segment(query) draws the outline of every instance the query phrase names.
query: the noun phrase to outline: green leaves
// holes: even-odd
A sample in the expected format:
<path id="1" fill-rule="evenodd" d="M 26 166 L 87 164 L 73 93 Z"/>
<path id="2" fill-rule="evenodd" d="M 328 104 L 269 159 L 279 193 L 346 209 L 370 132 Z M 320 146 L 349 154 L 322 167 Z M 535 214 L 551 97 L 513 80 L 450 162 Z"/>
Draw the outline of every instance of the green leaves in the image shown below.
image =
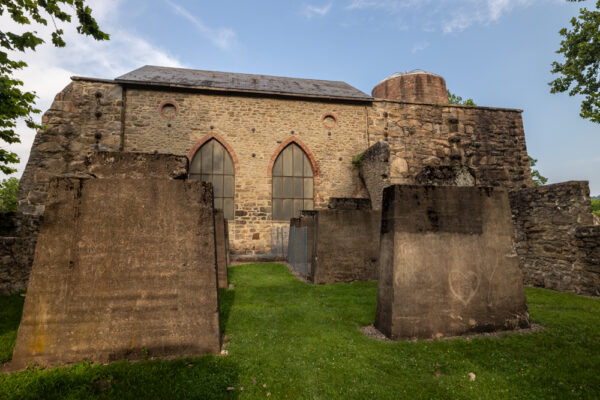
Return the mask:
<path id="1" fill-rule="evenodd" d="M 579 16 L 570 20 L 571 30 L 564 28 L 559 31 L 562 37 L 561 46 L 557 53 L 564 55 L 564 62 L 553 61 L 551 73 L 562 75 L 549 83 L 551 93 L 569 92 L 569 96 L 580 95 L 584 97 L 581 106 L 580 116 L 593 122 L 600 123 L 600 0 L 596 4 L 597 10 L 591 11 L 585 8 L 580 9 Z M 572 2 L 580 0 L 568 0 Z"/>
<path id="2" fill-rule="evenodd" d="M 0 184 L 0 212 L 13 212 L 17 211 L 17 197 L 19 181 L 17 178 L 10 178 L 8 179 L 4 179 Z"/>
<path id="3" fill-rule="evenodd" d="M 42 129 L 41 125 L 34 122 L 32 114 L 41 113 L 35 106 L 36 93 L 21 90 L 23 82 L 13 77 L 14 72 L 27 66 L 25 62 L 12 59 L 8 51 L 23 52 L 34 49 L 45 42 L 43 38 L 39 36 L 35 30 L 19 34 L 0 30 L 0 47 L 7 51 L 0 51 L 0 140 L 9 143 L 19 143 L 19 138 L 15 130 L 18 119 L 24 119 L 27 126 L 33 129 Z M 97 40 L 109 40 L 109 35 L 101 31 L 96 21 L 92 16 L 92 11 L 83 0 L 0 0 L 0 16 L 7 12 L 13 21 L 21 25 L 30 25 L 35 24 L 47 26 L 49 17 L 55 28 L 51 35 L 52 45 L 63 48 L 66 44 L 63 38 L 64 30 L 57 26 L 57 22 L 71 23 L 72 19 L 71 13 L 62 9 L 63 5 L 74 12 L 77 17 L 79 24 L 77 28 L 78 33 L 90 36 Z M 17 171 L 6 164 L 19 162 L 18 156 L 14 153 L 4 149 L 0 149 L 0 171 L 7 174 Z"/>
<path id="4" fill-rule="evenodd" d="M 476 106 L 476 104 L 473 99 L 470 98 L 463 101 L 462 97 L 458 96 L 447 90 L 447 94 L 448 98 L 450 104 L 467 105 Z"/>
<path id="5" fill-rule="evenodd" d="M 548 180 L 549 179 L 543 176 L 542 176 L 538 170 L 533 168 L 534 167 L 535 167 L 538 160 L 533 158 L 530 156 L 528 156 L 531 169 L 531 173 L 533 181 L 534 186 L 536 187 L 544 185 Z"/>

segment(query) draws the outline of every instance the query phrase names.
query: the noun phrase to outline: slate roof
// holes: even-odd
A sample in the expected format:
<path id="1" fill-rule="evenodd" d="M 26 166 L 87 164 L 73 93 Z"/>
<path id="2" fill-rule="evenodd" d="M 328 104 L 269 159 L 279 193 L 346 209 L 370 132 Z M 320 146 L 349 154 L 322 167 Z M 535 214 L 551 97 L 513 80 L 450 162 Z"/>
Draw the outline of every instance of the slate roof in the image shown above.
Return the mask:
<path id="1" fill-rule="evenodd" d="M 114 80 L 120 83 L 164 87 L 175 87 L 219 91 L 249 93 L 260 93 L 286 96 L 307 97 L 360 101 L 372 101 L 372 97 L 344 82 L 306 79 L 234 73 L 153 66 L 147 65 L 118 77 Z"/>

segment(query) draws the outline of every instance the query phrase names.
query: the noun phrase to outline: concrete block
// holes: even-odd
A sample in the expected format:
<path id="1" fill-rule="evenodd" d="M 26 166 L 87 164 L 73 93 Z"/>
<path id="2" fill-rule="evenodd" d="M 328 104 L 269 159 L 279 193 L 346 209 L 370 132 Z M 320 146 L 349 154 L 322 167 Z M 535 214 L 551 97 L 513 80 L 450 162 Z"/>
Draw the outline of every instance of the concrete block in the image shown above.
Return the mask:
<path id="1" fill-rule="evenodd" d="M 220 351 L 220 336 L 212 195 L 209 184 L 193 181 L 162 179 L 93 179 L 55 178 L 50 182 L 48 202 L 38 241 L 21 323 L 13 356 L 13 368 L 22 368 L 31 362 L 46 366 L 60 365 L 85 360 L 104 362 L 128 358 L 196 356 Z"/>
<path id="2" fill-rule="evenodd" d="M 377 280 L 377 264 L 379 253 L 379 241 L 380 211 L 374 210 L 359 210 L 327 209 L 319 210 L 313 217 L 301 218 L 307 220 L 308 231 L 311 237 L 308 241 L 309 254 L 311 254 L 312 279 L 314 283 L 321 284 L 340 282 Z M 310 220 L 314 217 L 314 222 Z"/>
<path id="3" fill-rule="evenodd" d="M 397 185 L 388 187 L 384 191 L 382 214 L 377 308 L 375 326 L 390 338 L 427 338 L 460 335 L 465 333 L 512 329 L 529 326 L 529 318 L 518 259 L 513 244 L 513 228 L 507 192 L 499 188 Z"/>
<path id="4" fill-rule="evenodd" d="M 215 222 L 215 236 L 218 277 L 218 287 L 226 289 L 228 288 L 228 234 L 226 231 L 228 229 L 226 220 L 224 217 L 223 210 L 216 209 L 214 214 Z"/>
<path id="5" fill-rule="evenodd" d="M 136 179 L 159 178 L 186 179 L 188 171 L 188 162 L 187 157 L 170 154 L 156 154 L 125 152 L 92 152 L 87 155 L 85 162 L 87 167 L 87 172 L 97 178 L 121 178 Z"/>

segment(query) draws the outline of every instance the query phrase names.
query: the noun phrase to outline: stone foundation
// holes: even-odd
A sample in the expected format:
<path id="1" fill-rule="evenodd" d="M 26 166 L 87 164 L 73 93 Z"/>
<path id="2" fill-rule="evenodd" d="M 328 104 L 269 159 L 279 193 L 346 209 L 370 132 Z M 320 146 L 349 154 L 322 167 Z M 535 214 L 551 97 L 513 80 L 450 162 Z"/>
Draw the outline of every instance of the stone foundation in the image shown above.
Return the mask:
<path id="1" fill-rule="evenodd" d="M 487 188 L 395 185 L 385 189 L 383 200 L 377 309 L 375 326 L 389 338 L 427 338 L 460 335 L 465 333 L 512 329 L 529 326 L 529 318 L 518 260 L 513 247 L 513 229 L 507 192 L 503 189 Z"/>

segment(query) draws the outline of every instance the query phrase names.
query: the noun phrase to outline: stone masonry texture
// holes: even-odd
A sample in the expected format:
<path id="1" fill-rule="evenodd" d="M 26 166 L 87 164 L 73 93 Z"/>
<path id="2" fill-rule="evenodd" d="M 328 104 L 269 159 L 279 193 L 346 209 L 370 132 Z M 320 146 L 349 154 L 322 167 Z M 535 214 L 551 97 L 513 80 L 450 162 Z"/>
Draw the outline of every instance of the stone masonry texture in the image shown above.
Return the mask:
<path id="1" fill-rule="evenodd" d="M 600 295 L 600 258 L 598 252 L 600 244 L 599 226 L 593 226 L 593 217 L 590 200 L 588 181 L 571 181 L 568 182 L 519 190 L 511 192 L 511 202 L 517 235 L 517 250 L 526 284 L 557 290 L 597 296 Z"/>
<path id="2" fill-rule="evenodd" d="M 98 150 L 113 151 L 121 150 L 123 91 L 121 86 L 103 82 L 74 80 L 56 96 L 50 108 L 42 117 L 42 123 L 47 125 L 47 129 L 38 132 L 35 138 L 27 165 L 20 181 L 18 200 L 20 211 L 30 214 L 43 214 L 50 179 L 55 176 L 76 176 L 86 172 L 85 160 L 89 152 Z"/>
<path id="3" fill-rule="evenodd" d="M 377 306 L 375 326 L 389 338 L 435 338 L 477 332 L 512 329 L 529 326 L 529 319 L 518 259 L 513 245 L 514 231 L 507 192 L 502 188 L 435 186 L 392 185 L 384 190 L 382 211 Z"/>
<path id="4" fill-rule="evenodd" d="M 440 76 L 428 73 L 408 73 L 386 79 L 378 84 L 372 91 L 372 95 L 376 98 L 412 102 L 436 104 L 448 104 L 448 100 L 445 80 Z"/>
<path id="5" fill-rule="evenodd" d="M 378 140 L 388 141 L 390 148 L 390 165 L 398 158 L 404 159 L 408 167 L 408 175 L 414 178 L 427 166 L 465 166 L 474 171 L 476 180 L 475 184 L 481 186 L 497 186 L 512 189 L 532 186 L 531 176 L 520 110 L 513 110 L 451 105 L 416 104 L 376 100 L 369 112 L 369 133 L 372 144 Z"/>
<path id="6" fill-rule="evenodd" d="M 33 261 L 41 217 L 36 215 L 30 215 L 19 213 L 0 213 L 0 295 L 7 295 L 26 290 L 31 268 Z"/>
<path id="7" fill-rule="evenodd" d="M 54 178 L 50 183 L 44 218 L 37 244 L 36 253 L 12 361 L 12 368 L 20 369 L 31 363 L 50 366 L 87 360 L 106 362 L 126 358 L 132 360 L 148 357 L 177 357 L 216 353 L 220 348 L 220 334 L 212 193 L 209 185 L 201 182 L 169 179 L 100 179 Z"/>
<path id="8" fill-rule="evenodd" d="M 306 151 L 314 170 L 314 208 L 326 208 L 329 197 L 368 198 L 367 192 L 351 159 L 379 141 L 389 142 L 391 164 L 401 158 L 407 165 L 406 175 L 414 177 L 427 166 L 448 165 L 466 165 L 477 173 L 477 184 L 510 187 L 531 186 L 531 181 L 520 111 L 488 108 L 414 103 L 375 99 L 371 102 L 354 102 L 320 99 L 284 98 L 273 95 L 246 95 L 218 92 L 152 88 L 123 85 L 111 81 L 77 78 L 58 95 L 42 121 L 49 127 L 37 134 L 19 191 L 19 208 L 26 213 L 43 214 L 49 179 L 54 176 L 77 176 L 86 172 L 86 156 L 91 151 L 114 151 L 156 153 L 170 153 L 191 159 L 202 143 L 212 139 L 218 140 L 229 152 L 235 164 L 234 220 L 228 221 L 231 254 L 268 254 L 272 252 L 272 233 L 289 225 L 289 221 L 273 221 L 271 166 L 279 153 L 288 143 L 295 142 Z M 171 115 L 161 111 L 167 104 Z"/>

